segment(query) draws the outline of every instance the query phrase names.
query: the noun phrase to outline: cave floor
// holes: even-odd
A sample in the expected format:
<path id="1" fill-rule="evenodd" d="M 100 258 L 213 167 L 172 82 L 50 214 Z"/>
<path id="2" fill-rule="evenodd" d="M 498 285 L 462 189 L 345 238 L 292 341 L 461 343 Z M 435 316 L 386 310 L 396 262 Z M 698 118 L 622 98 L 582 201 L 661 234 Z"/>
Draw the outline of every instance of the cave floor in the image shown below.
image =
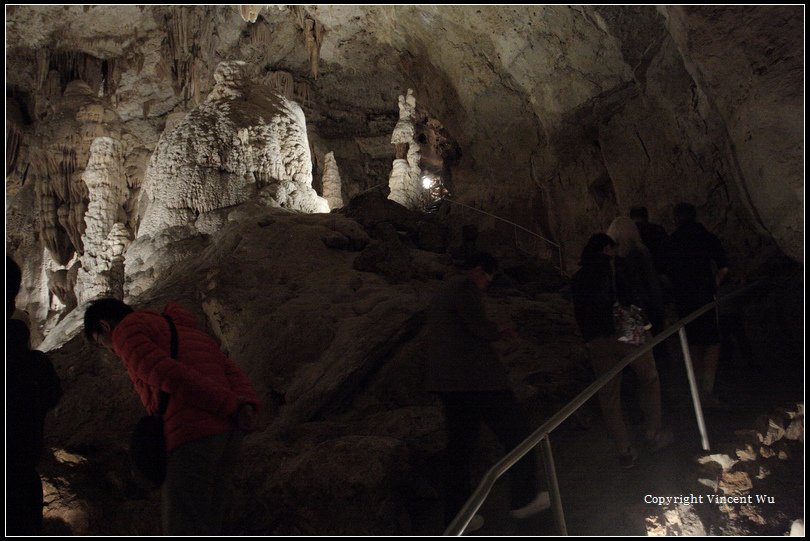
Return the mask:
<path id="1" fill-rule="evenodd" d="M 552 444 L 567 527 L 569 535 L 648 535 L 649 522 L 644 517 L 659 516 L 664 512 L 654 503 L 645 503 L 645 496 L 671 496 L 696 494 L 713 494 L 712 490 L 696 482 L 702 475 L 695 458 L 707 454 L 702 449 L 682 362 L 679 358 L 668 371 L 662 370 L 663 423 L 674 431 L 675 441 L 670 447 L 654 453 L 638 445 L 639 459 L 636 468 L 625 470 L 620 467 L 611 442 L 599 416 L 599 405 L 594 398 L 583 407 L 594 416 L 590 426 L 563 425 L 551 434 Z M 728 405 L 727 409 L 703 409 L 712 453 L 729 452 L 744 446 L 739 431 L 753 429 L 756 419 L 780 407 L 791 408 L 804 399 L 802 366 L 734 365 L 732 360 L 719 369 L 717 387 L 719 396 Z M 790 470 L 780 469 L 780 478 L 769 483 L 769 495 L 778 487 L 784 492 L 775 494 L 781 517 L 790 517 L 785 523 L 761 525 L 746 532 L 745 521 L 736 521 L 733 531 L 721 522 L 727 518 L 716 510 L 716 504 L 694 505 L 695 511 L 711 534 L 763 534 L 762 528 L 772 527 L 775 535 L 784 535 L 790 528 L 790 520 L 803 517 L 803 459 L 790 460 Z M 471 535 L 493 536 L 498 535 L 535 536 L 559 534 L 551 510 L 521 521 L 509 518 L 507 492 L 504 481 L 500 481 L 480 510 L 485 519 L 484 527 Z M 623 382 L 623 400 L 629 430 L 639 438 L 642 430 L 640 411 L 633 411 L 632 381 Z M 803 455 L 803 445 L 793 441 L 799 455 Z M 632 373 L 625 371 L 624 380 L 631 379 Z"/>

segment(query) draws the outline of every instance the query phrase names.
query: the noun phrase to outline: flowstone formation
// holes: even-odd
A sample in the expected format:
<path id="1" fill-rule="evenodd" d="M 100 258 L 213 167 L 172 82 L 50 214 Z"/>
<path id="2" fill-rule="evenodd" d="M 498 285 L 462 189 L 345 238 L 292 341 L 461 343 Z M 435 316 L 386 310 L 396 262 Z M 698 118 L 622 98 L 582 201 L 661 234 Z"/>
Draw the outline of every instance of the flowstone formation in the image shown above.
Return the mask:
<path id="1" fill-rule="evenodd" d="M 221 62 L 215 74 L 216 85 L 203 104 L 189 112 L 183 121 L 161 137 L 145 176 L 141 204 L 146 207 L 136 236 L 154 235 L 167 228 L 192 224 L 199 220 L 205 221 L 213 211 L 238 204 L 258 195 L 270 205 L 306 212 L 329 212 L 328 203 L 312 189 L 312 166 L 304 114 L 296 103 L 273 93 L 267 87 L 251 83 L 243 61 Z"/>
<path id="2" fill-rule="evenodd" d="M 130 236 L 126 206 L 131 190 L 137 190 L 139 179 L 127 173 L 127 167 L 132 166 L 140 147 L 136 138 L 127 133 L 114 109 L 81 80 L 70 81 L 61 91 L 59 72 L 51 70 L 37 99 L 43 117 L 26 139 L 24 155 L 14 157 L 15 167 L 10 177 L 29 183 L 17 195 L 34 188 L 39 236 L 47 252 L 42 259 L 28 257 L 10 235 L 10 254 L 20 262 L 27 276 L 46 276 L 49 299 L 37 298 L 37 293 L 25 289 L 20 304 L 40 321 L 46 319 L 51 310 L 71 309 L 84 300 L 103 295 L 121 294 L 123 283 L 123 249 Z M 11 213 L 25 199 L 11 200 Z M 24 175 L 16 174 L 22 168 Z"/>

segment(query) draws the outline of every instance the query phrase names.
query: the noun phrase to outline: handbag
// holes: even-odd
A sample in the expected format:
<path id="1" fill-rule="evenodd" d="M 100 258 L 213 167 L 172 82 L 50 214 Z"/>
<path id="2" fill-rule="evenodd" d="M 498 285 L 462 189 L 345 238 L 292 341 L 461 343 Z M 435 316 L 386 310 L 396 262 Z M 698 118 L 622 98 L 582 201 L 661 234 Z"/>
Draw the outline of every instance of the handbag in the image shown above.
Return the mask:
<path id="1" fill-rule="evenodd" d="M 165 479 L 167 467 L 167 457 L 163 417 L 168 406 L 169 394 L 160 390 L 158 414 L 144 416 L 138 421 L 130 437 L 129 450 L 131 469 L 134 478 L 137 483 L 147 489 L 155 489 L 160 487 Z M 171 330 L 171 358 L 177 359 L 178 342 L 177 331 L 171 318 L 164 314 Z"/>
<path id="2" fill-rule="evenodd" d="M 647 332 L 651 327 L 643 309 L 635 305 L 625 306 L 616 301 L 613 306 L 613 312 L 614 326 L 618 335 L 618 341 L 627 343 L 633 345 L 643 345 L 647 340 L 648 334 Z"/>

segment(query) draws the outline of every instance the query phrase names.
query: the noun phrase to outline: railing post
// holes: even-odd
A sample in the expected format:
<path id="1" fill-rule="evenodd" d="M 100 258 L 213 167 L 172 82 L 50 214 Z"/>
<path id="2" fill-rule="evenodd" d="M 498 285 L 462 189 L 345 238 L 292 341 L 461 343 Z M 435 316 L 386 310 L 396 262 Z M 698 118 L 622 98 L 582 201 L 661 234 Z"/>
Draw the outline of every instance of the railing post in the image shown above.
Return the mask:
<path id="1" fill-rule="evenodd" d="M 697 385 L 685 330 L 685 326 L 681 326 L 678 331 L 688 378 L 692 397 L 693 404 L 701 437 L 703 450 L 709 451 L 710 447 L 699 396 L 699 391 Z"/>
<path id="2" fill-rule="evenodd" d="M 550 441 L 550 436 L 546 435 L 542 440 L 543 446 L 543 454 L 546 473 L 549 483 L 551 502 L 554 513 L 555 521 L 560 535 L 567 536 L 567 531 L 557 476 Z"/>

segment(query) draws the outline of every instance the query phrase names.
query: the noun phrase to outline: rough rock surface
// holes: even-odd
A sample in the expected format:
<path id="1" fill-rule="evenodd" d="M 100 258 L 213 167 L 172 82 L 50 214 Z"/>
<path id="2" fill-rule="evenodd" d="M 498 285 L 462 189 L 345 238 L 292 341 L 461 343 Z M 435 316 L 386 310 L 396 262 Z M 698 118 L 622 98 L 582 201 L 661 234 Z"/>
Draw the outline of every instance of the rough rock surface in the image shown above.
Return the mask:
<path id="1" fill-rule="evenodd" d="M 804 422 L 804 404 L 800 403 L 793 408 L 781 410 L 761 417 L 753 430 L 737 431 L 738 441 L 734 444 L 722 444 L 727 453 L 715 453 L 697 458 L 699 476 L 693 493 L 702 495 L 703 501 L 693 504 L 668 504 L 661 506 L 659 514 L 647 518 L 648 533 L 652 535 L 788 535 L 797 519 L 802 516 L 803 488 L 802 480 L 796 478 L 803 450 L 803 429 L 796 429 L 795 440 L 786 438 L 782 425 Z M 759 454 L 755 453 L 753 445 L 761 446 Z M 731 458 L 730 454 L 736 455 L 740 460 Z"/>
<path id="2" fill-rule="evenodd" d="M 249 202 L 232 209 L 224 226 L 212 235 L 142 238 L 134 244 L 151 242 L 155 257 L 186 245 L 185 258 L 165 267 L 144 262 L 127 267 L 128 303 L 158 309 L 171 298 L 189 307 L 254 381 L 265 406 L 262 431 L 246 439 L 245 468 L 239 472 L 235 509 L 227 527 L 231 533 L 297 534 L 381 534 L 441 531 L 440 489 L 432 466 L 443 447 L 443 417 L 436 399 L 423 391 L 422 341 L 426 338 L 422 315 L 429 299 L 443 284 L 427 268 L 442 268 L 447 277 L 455 272 L 440 255 L 411 248 L 421 279 L 392 284 L 381 274 L 354 270 L 352 264 L 370 237 L 357 223 L 338 214 L 307 215 Z M 78 455 L 82 465 L 69 467 L 55 458 L 47 463 L 45 476 L 54 487 L 48 513 L 55 531 L 63 519 L 74 533 L 147 533 L 156 531 L 155 496 L 146 500 L 126 476 L 125 440 L 141 409 L 118 360 L 87 345 L 81 336 L 70 337 L 80 329 L 81 319 L 67 317 L 61 324 L 62 347 L 49 351 L 66 388 L 66 397 L 47 425 L 48 445 Z M 487 302 L 492 319 L 514 322 L 524 337 L 512 348 L 502 351 L 519 395 L 537 415 L 546 415 L 588 383 L 580 370 L 584 354 L 576 333 L 569 303 L 556 294 L 524 295 L 507 283 L 497 287 Z M 338 235 L 347 239 L 338 248 L 325 241 Z M 79 506 L 86 511 L 74 516 L 59 510 Z"/>

